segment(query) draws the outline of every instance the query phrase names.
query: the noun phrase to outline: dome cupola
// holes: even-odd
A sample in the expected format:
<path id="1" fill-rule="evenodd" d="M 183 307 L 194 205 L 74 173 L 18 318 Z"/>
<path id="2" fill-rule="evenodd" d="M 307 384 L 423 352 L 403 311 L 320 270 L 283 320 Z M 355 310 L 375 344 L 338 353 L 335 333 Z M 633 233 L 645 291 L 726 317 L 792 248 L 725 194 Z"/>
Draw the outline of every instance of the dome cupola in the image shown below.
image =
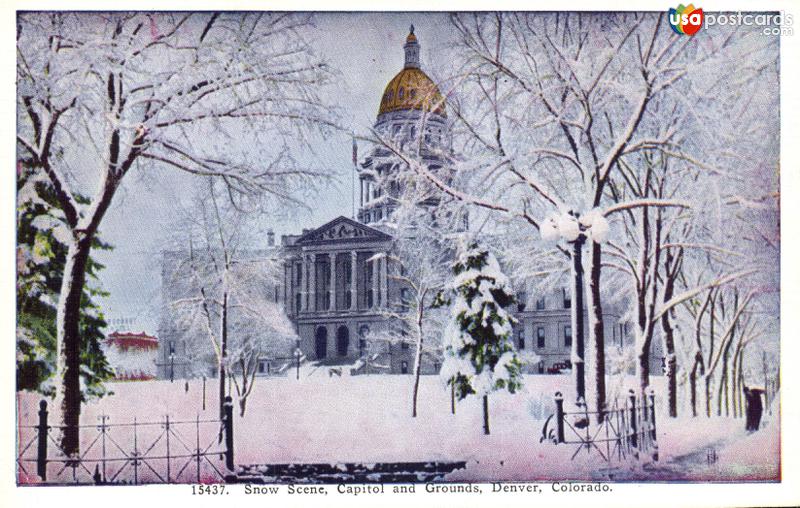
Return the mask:
<path id="1" fill-rule="evenodd" d="M 410 27 L 410 32 L 406 39 L 406 44 L 404 45 L 405 57 L 405 62 L 404 69 L 413 68 L 420 69 L 419 52 L 419 44 L 414 33 L 413 23 Z"/>

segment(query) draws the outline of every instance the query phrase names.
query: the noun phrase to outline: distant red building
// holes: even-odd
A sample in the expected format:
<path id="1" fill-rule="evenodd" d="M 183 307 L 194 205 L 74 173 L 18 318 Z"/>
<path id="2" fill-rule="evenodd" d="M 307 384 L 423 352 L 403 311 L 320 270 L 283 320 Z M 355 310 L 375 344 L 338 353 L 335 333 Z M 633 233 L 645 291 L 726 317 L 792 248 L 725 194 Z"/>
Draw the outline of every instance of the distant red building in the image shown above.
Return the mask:
<path id="1" fill-rule="evenodd" d="M 158 346 L 158 339 L 143 332 L 139 333 L 127 332 L 111 332 L 104 342 L 104 350 L 110 365 L 115 370 L 115 380 L 145 380 L 156 379 L 156 362 Z"/>

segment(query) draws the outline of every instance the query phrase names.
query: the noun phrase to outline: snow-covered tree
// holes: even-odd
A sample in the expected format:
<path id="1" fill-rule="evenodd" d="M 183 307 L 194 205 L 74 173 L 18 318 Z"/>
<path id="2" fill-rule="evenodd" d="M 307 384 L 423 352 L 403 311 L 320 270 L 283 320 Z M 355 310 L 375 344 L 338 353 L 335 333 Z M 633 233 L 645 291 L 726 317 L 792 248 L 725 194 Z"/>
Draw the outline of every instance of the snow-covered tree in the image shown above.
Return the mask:
<path id="1" fill-rule="evenodd" d="M 413 370 L 412 417 L 417 417 L 421 370 L 424 356 L 438 356 L 441 349 L 441 337 L 446 319 L 445 310 L 435 306 L 437 295 L 444 289 L 450 278 L 450 270 L 455 250 L 446 220 L 437 220 L 437 212 L 443 208 L 419 205 L 415 200 L 405 201 L 409 197 L 408 193 L 396 199 L 396 207 L 386 225 L 391 228 L 395 240 L 390 256 L 392 268 L 387 277 L 397 282 L 400 288 L 400 305 L 381 311 L 385 316 L 391 319 L 392 327 L 373 336 L 373 340 L 383 340 L 392 343 L 412 343 L 415 349 Z"/>
<path id="2" fill-rule="evenodd" d="M 251 297 L 245 298 L 234 298 L 232 312 L 234 318 L 228 333 L 228 341 L 227 359 L 229 366 L 229 373 L 238 399 L 240 415 L 244 416 L 248 398 L 254 387 L 260 361 L 278 358 L 289 358 L 298 339 L 292 325 L 281 306 L 261 297 L 259 306 L 235 305 L 240 300 L 254 302 L 260 299 Z M 250 284 L 251 288 L 262 288 L 260 284 Z"/>
<path id="3" fill-rule="evenodd" d="M 264 237 L 257 226 L 259 215 L 234 206 L 225 201 L 223 185 L 207 178 L 184 212 L 179 231 L 172 240 L 175 248 L 168 278 L 170 300 L 165 302 L 171 309 L 168 314 L 189 343 L 188 357 L 195 366 L 205 364 L 210 358 L 216 363 L 219 386 L 219 408 L 222 415 L 228 375 L 241 376 L 235 383 L 241 413 L 245 412 L 246 400 L 252 390 L 259 359 L 266 354 L 288 358 L 297 338 L 281 304 L 276 299 L 276 288 L 280 283 L 283 272 L 283 262 L 275 248 L 258 248 L 258 241 Z"/>
<path id="4" fill-rule="evenodd" d="M 57 311 L 57 367 L 61 420 L 63 424 L 62 448 L 68 455 L 79 452 L 80 394 L 80 308 L 90 253 L 105 214 L 129 173 L 152 174 L 156 167 L 216 177 L 226 184 L 232 194 L 269 194 L 279 199 L 292 199 L 297 188 L 310 189 L 323 173 L 301 165 L 293 154 L 307 143 L 310 134 L 331 123 L 333 116 L 318 94 L 332 74 L 311 49 L 306 35 L 312 27 L 310 15 L 285 13 L 184 13 L 91 13 L 29 12 L 17 17 L 17 148 L 26 163 L 48 177 L 63 217 L 62 236 L 66 239 L 67 252 Z M 79 192 L 92 197 L 84 204 L 77 197 Z"/>
<path id="5" fill-rule="evenodd" d="M 48 396 L 55 395 L 54 377 L 56 364 L 56 306 L 66 256 L 68 239 L 62 238 L 63 216 L 59 209 L 49 180 L 32 168 L 20 163 L 18 167 L 17 180 L 18 195 L 17 206 L 17 389 L 37 391 Z M 87 263 L 88 284 L 84 287 L 80 319 L 82 352 L 81 361 L 82 400 L 107 394 L 103 382 L 113 377 L 109 360 L 103 353 L 102 344 L 106 322 L 94 298 L 105 294 L 98 285 L 97 276 L 103 266 L 90 257 Z M 109 245 L 96 238 L 94 248 L 109 249 Z"/>
<path id="6" fill-rule="evenodd" d="M 440 373 L 454 389 L 456 397 L 461 400 L 472 394 L 482 397 L 483 407 L 484 433 L 490 434 L 488 397 L 491 392 L 504 389 L 513 394 L 521 385 L 521 364 L 512 346 L 512 338 L 514 318 L 506 310 L 514 301 L 509 280 L 503 273 L 494 255 L 474 242 L 461 245 L 453 269 L 453 279 L 450 283 L 447 295 L 440 294 L 439 305 L 450 304 L 451 318 L 445 331 L 444 341 L 446 357 Z"/>

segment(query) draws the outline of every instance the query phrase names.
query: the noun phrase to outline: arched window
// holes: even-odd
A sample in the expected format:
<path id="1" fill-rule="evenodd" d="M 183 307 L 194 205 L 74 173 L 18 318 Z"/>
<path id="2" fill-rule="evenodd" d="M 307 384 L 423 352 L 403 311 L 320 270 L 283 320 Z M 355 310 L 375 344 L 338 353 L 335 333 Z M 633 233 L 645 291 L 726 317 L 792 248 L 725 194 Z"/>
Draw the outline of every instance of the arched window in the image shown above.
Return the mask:
<path id="1" fill-rule="evenodd" d="M 342 325 L 337 330 L 337 354 L 340 356 L 347 356 L 349 347 L 349 330 L 346 326 Z"/>
<path id="2" fill-rule="evenodd" d="M 399 99 L 403 99 L 404 97 L 404 88 L 402 87 L 400 87 L 398 93 L 398 97 Z"/>
<path id="3" fill-rule="evenodd" d="M 315 336 L 315 353 L 317 359 L 323 359 L 327 357 L 327 327 L 321 326 L 317 328 Z"/>

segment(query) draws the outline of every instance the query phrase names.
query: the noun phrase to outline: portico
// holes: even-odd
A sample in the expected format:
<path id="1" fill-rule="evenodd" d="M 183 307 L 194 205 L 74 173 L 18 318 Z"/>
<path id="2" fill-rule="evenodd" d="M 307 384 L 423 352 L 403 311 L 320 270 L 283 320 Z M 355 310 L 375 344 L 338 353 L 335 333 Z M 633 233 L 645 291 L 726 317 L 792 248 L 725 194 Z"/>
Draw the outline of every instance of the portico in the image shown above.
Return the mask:
<path id="1" fill-rule="evenodd" d="M 297 325 L 303 351 L 315 359 L 335 358 L 354 359 L 360 355 L 359 348 L 364 329 L 375 331 L 379 328 L 382 314 L 390 305 L 392 283 L 390 279 L 391 265 L 389 255 L 392 238 L 379 230 L 356 222 L 344 217 L 340 217 L 316 229 L 305 231 L 302 235 L 282 237 L 286 254 L 285 287 L 288 314 Z M 359 341 L 349 340 L 358 336 Z"/>

